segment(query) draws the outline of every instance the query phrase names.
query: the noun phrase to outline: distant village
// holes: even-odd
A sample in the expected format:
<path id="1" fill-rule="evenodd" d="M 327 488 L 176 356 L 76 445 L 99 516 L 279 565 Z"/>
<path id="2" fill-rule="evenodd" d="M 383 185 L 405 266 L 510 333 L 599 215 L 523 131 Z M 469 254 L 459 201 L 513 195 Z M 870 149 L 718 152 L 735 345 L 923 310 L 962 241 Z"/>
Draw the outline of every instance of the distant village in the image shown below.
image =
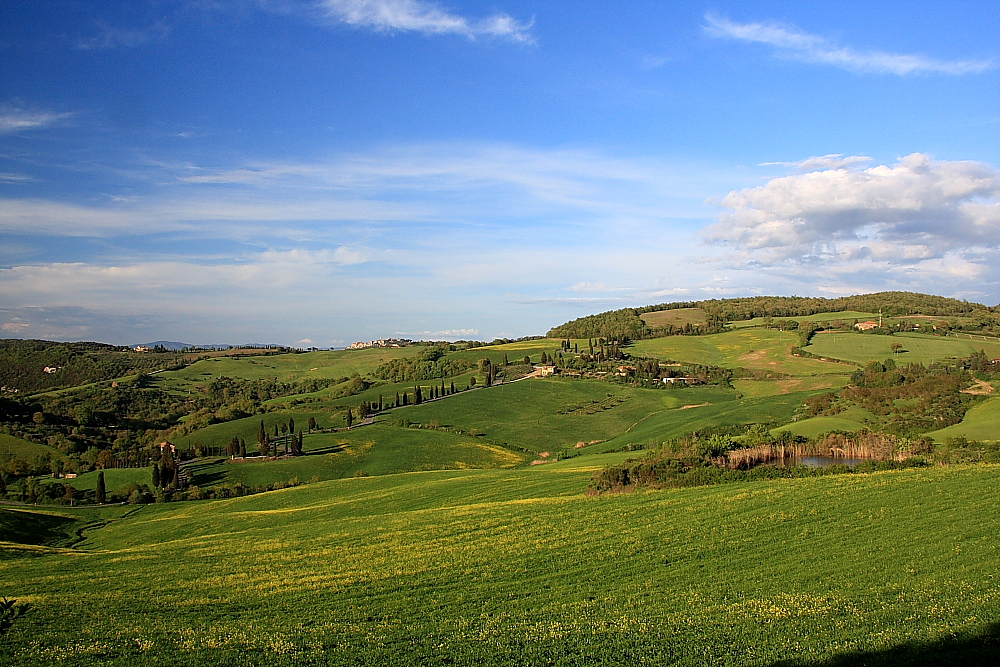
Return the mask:
<path id="1" fill-rule="evenodd" d="M 414 342 L 410 339 L 390 338 L 364 342 L 356 342 L 345 348 L 352 350 L 357 349 L 380 348 L 397 348 L 404 347 Z"/>

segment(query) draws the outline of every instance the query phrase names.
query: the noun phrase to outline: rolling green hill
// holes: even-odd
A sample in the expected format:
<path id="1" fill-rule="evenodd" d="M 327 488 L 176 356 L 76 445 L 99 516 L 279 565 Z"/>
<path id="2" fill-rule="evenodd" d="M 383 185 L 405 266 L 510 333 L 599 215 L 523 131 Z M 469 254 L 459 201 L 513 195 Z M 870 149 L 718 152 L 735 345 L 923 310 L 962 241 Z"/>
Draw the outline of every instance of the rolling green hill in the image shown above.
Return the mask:
<path id="1" fill-rule="evenodd" d="M 587 498 L 581 493 L 596 465 L 620 456 L 583 458 L 513 471 L 442 471 L 324 482 L 226 501 L 148 506 L 84 534 L 88 539 L 75 551 L 5 543 L 0 561 L 0 591 L 34 606 L 0 644 L 4 665 L 414 665 L 599 665 L 658 664 L 698 665 L 853 664 L 987 664 L 1000 645 L 1000 584 L 995 575 L 998 538 L 989 517 L 1000 500 L 997 466 L 959 466 L 742 484 Z"/>
<path id="2" fill-rule="evenodd" d="M 916 333 L 899 333 L 891 336 L 869 335 L 839 332 L 818 332 L 805 349 L 815 355 L 851 361 L 863 364 L 869 361 L 893 358 L 897 364 L 916 363 L 928 364 L 948 358 L 959 358 L 983 350 L 992 358 L 1000 357 L 1000 343 L 993 340 L 977 340 L 965 337 L 947 337 Z M 895 342 L 903 345 L 903 350 L 897 354 L 890 349 Z"/>
<path id="3" fill-rule="evenodd" d="M 691 363 L 718 365 L 728 367 L 742 367 L 763 372 L 770 371 L 797 376 L 828 375 L 848 375 L 855 369 L 847 365 L 793 356 L 790 351 L 798 342 L 798 334 L 770 329 L 744 329 L 702 336 L 672 336 L 638 341 L 629 349 L 633 354 Z"/>
<path id="4" fill-rule="evenodd" d="M 958 424 L 926 434 L 937 442 L 943 443 L 949 438 L 964 437 L 970 440 L 989 441 L 1000 441 L 1000 397 L 995 397 L 987 400 L 969 410 L 962 421 Z"/>

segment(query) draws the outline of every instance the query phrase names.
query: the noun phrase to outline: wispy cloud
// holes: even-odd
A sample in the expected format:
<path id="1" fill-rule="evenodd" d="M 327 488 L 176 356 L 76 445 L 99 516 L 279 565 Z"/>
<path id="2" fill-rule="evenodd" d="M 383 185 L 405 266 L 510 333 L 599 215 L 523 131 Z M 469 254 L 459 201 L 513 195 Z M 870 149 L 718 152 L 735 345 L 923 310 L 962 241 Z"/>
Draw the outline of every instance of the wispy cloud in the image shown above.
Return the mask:
<path id="1" fill-rule="evenodd" d="M 133 48 L 145 45 L 159 39 L 166 37 L 170 32 L 169 26 L 161 21 L 143 29 L 133 29 L 111 26 L 102 22 L 97 25 L 97 33 L 89 37 L 78 39 L 76 47 L 83 50 L 100 50 L 118 48 Z"/>
<path id="2" fill-rule="evenodd" d="M 53 111 L 29 108 L 16 104 L 0 105 L 0 134 L 13 134 L 26 131 L 41 129 L 52 126 L 72 116 L 72 113 L 57 113 Z"/>
<path id="3" fill-rule="evenodd" d="M 319 6 L 328 17 L 353 26 L 379 31 L 403 31 L 427 34 L 457 34 L 473 39 L 481 36 L 507 39 L 520 42 L 530 42 L 532 38 L 529 32 L 532 23 L 523 23 L 506 14 L 499 13 L 480 20 L 473 20 L 446 10 L 435 3 L 422 0 L 321 0 Z"/>
<path id="4" fill-rule="evenodd" d="M 739 23 L 709 14 L 705 18 L 705 30 L 712 36 L 769 45 L 775 48 L 778 54 L 804 61 L 830 65 L 853 71 L 898 75 L 919 74 L 923 73 L 957 75 L 983 72 L 995 68 L 997 64 L 992 60 L 940 60 L 919 55 L 891 53 L 873 50 L 863 51 L 840 45 L 825 37 L 808 33 L 794 26 L 775 23 Z"/>

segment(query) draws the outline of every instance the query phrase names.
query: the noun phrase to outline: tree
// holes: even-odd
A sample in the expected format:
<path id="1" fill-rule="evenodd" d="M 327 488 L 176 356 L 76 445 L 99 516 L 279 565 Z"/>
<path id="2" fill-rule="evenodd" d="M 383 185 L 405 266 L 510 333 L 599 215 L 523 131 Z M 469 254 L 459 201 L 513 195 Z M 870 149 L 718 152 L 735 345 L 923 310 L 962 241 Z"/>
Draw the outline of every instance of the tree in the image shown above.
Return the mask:
<path id="1" fill-rule="evenodd" d="M 263 443 L 267 437 L 267 433 L 265 427 L 264 421 L 262 419 L 259 424 L 258 435 L 258 443 Z"/>
<path id="2" fill-rule="evenodd" d="M 503 365 L 505 366 L 509 366 L 509 363 L 507 354 L 506 353 L 504 354 Z"/>
<path id="3" fill-rule="evenodd" d="M 415 388 L 414 397 L 414 404 L 419 405 L 423 402 L 423 398 L 421 388 L 418 384 Z"/>
<path id="4" fill-rule="evenodd" d="M 295 432 L 295 427 L 294 418 L 290 417 L 289 416 L 288 429 L 289 432 L 294 434 Z"/>
<path id="5" fill-rule="evenodd" d="M 152 467 L 152 484 L 153 488 L 158 488 L 160 485 L 160 470 L 158 464 L 154 463 Z"/>
<path id="6" fill-rule="evenodd" d="M 173 470 L 173 475 L 171 483 L 172 488 L 179 488 L 180 484 L 179 472 L 179 468 L 175 466 Z"/>
<path id="7" fill-rule="evenodd" d="M 7 490 L 5 478 L 5 474 L 0 470 L 0 497 L 5 497 L 7 493 Z"/>
<path id="8" fill-rule="evenodd" d="M 309 417 L 308 422 L 308 430 L 310 433 L 314 431 L 317 427 L 317 425 L 316 421 L 314 417 Z M 381 396 L 380 399 L 381 401 Z"/>
<path id="9" fill-rule="evenodd" d="M 527 365 L 531 365 L 531 361 L 529 356 L 525 356 L 522 361 L 522 364 Z"/>
<path id="10" fill-rule="evenodd" d="M 451 384 L 450 390 L 451 394 L 455 394 L 456 392 L 454 381 L 452 381 Z"/>
<path id="11" fill-rule="evenodd" d="M 270 440 L 268 434 L 264 432 L 263 438 L 258 444 L 258 450 L 261 455 L 266 457 L 270 451 Z"/>
<path id="12" fill-rule="evenodd" d="M 889 346 L 894 355 L 900 353 L 903 349 L 903 345 L 898 342 L 894 342 Z"/>
<path id="13" fill-rule="evenodd" d="M 32 418 L 33 422 L 40 425 L 45 423 L 45 418 L 43 412 L 35 412 Z"/>
<path id="14" fill-rule="evenodd" d="M 345 417 L 348 430 L 352 427 L 353 421 L 353 417 L 352 410 L 348 409 Z"/>
<path id="15" fill-rule="evenodd" d="M 107 502 L 107 497 L 104 474 L 103 470 L 98 472 L 97 482 L 97 486 L 95 494 L 95 500 L 97 504 L 103 504 Z"/>
<path id="16" fill-rule="evenodd" d="M 245 458 L 246 456 L 246 445 L 245 440 L 241 439 L 240 440 L 240 445 L 239 454 L 240 458 Z"/>
<path id="17" fill-rule="evenodd" d="M 98 455 L 96 462 L 97 466 L 102 469 L 114 468 L 115 460 L 113 453 L 108 450 L 102 450 Z"/>

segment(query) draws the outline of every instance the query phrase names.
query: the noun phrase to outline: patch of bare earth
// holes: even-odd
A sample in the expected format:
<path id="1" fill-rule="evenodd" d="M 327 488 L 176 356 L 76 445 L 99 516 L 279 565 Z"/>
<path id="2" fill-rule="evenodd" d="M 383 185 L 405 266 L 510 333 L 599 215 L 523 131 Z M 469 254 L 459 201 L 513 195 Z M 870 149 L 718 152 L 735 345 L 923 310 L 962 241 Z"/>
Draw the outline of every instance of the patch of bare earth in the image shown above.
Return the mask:
<path id="1" fill-rule="evenodd" d="M 680 408 L 682 410 L 697 408 L 704 407 L 712 405 L 712 403 L 708 402 L 705 403 L 692 405 L 685 405 Z"/>
<path id="2" fill-rule="evenodd" d="M 985 381 L 977 379 L 974 385 L 960 392 L 963 393 L 973 395 L 991 395 L 994 391 L 994 387 L 989 383 Z"/>

